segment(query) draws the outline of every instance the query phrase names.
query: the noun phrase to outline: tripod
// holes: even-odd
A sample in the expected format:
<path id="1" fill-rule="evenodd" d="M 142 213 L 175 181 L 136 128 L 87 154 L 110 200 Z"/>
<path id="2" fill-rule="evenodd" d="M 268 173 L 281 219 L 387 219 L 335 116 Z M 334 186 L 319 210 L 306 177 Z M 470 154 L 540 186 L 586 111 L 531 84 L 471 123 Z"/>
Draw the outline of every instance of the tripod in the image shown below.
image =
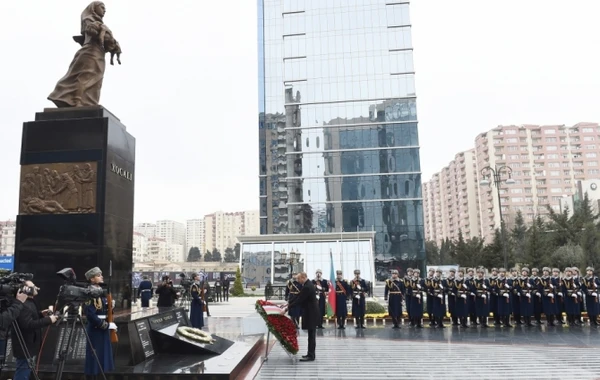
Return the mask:
<path id="1" fill-rule="evenodd" d="M 190 297 L 190 293 L 189 289 L 183 288 L 183 289 L 180 300 L 179 301 L 179 307 L 185 308 L 183 309 L 185 310 L 189 310 L 191 301 Z"/>
<path id="2" fill-rule="evenodd" d="M 65 363 L 68 355 L 69 349 L 73 343 L 74 334 L 76 330 L 77 325 L 80 325 L 84 332 L 86 337 L 88 346 L 91 350 L 95 359 L 103 379 L 107 380 L 101 364 L 87 331 L 78 312 L 79 305 L 70 304 L 65 319 L 64 320 L 67 324 L 65 332 L 61 340 L 58 365 L 55 378 L 57 380 L 61 380 L 64 370 Z M 66 338 L 66 345 L 64 344 Z M 62 324 L 62 321 L 58 322 Z"/>

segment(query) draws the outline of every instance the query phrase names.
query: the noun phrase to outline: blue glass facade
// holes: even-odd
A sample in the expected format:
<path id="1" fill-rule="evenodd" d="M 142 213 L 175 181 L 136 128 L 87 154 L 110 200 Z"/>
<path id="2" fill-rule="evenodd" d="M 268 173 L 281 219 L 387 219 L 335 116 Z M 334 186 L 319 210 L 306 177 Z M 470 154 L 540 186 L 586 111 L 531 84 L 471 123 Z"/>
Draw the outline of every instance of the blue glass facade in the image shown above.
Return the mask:
<path id="1" fill-rule="evenodd" d="M 260 202 L 262 234 L 372 231 L 376 231 L 374 252 L 376 271 L 384 276 L 390 263 L 401 270 L 409 266 L 422 266 L 425 258 L 416 96 L 408 2 L 381 0 L 258 0 Z"/>

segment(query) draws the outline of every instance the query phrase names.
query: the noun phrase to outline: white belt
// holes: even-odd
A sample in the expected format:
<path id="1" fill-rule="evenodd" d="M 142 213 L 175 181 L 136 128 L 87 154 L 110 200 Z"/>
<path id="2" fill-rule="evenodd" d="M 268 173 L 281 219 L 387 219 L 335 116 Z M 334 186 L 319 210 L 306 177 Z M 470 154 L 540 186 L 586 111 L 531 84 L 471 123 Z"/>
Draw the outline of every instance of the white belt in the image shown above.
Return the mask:
<path id="1" fill-rule="evenodd" d="M 97 317 L 100 319 L 105 319 L 108 317 L 106 315 L 102 315 Z"/>

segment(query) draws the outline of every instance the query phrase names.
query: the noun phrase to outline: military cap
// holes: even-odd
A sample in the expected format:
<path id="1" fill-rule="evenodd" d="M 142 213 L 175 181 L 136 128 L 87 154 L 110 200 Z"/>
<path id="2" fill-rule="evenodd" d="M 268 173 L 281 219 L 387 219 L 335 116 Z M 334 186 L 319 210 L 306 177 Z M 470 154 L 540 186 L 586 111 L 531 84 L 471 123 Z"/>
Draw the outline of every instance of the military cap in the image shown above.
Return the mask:
<path id="1" fill-rule="evenodd" d="M 490 270 L 493 272 L 495 272 L 493 271 L 498 272 L 498 268 L 495 268 L 495 267 Z"/>
<path id="2" fill-rule="evenodd" d="M 450 271 L 448 272 L 455 273 L 456 273 L 456 269 L 452 268 L 448 270 Z"/>
<path id="3" fill-rule="evenodd" d="M 534 268 L 531 269 L 532 274 L 534 272 L 539 272 L 539 269 L 534 267 Z"/>
<path id="4" fill-rule="evenodd" d="M 471 268 L 473 267 L 469 268 L 468 267 L 467 272 L 474 271 L 475 271 L 475 268 Z"/>
<path id="5" fill-rule="evenodd" d="M 543 266 L 542 271 L 546 271 L 549 272 L 552 270 L 548 267 L 544 267 Z"/>
<path id="6" fill-rule="evenodd" d="M 572 274 L 572 268 L 568 267 L 566 268 L 565 268 L 564 272 L 566 273 L 567 272 L 571 272 Z"/>
<path id="7" fill-rule="evenodd" d="M 580 268 L 574 267 L 570 268 L 573 270 L 571 271 L 574 271 L 578 273 L 580 272 L 579 269 Z"/>
<path id="8" fill-rule="evenodd" d="M 438 268 L 438 269 L 435 270 L 436 273 L 442 273 L 442 270 Z"/>
<path id="9" fill-rule="evenodd" d="M 498 272 L 506 272 L 506 269 L 504 268 L 499 268 Z"/>
<path id="10" fill-rule="evenodd" d="M 398 274 L 399 273 L 397 269 L 396 271 L 395 269 L 390 272 L 393 274 Z"/>
<path id="11" fill-rule="evenodd" d="M 354 272 L 355 276 L 357 274 L 360 274 L 360 270 L 359 269 L 355 269 Z"/>
<path id="12" fill-rule="evenodd" d="M 317 269 L 316 272 L 317 273 L 321 273 L 322 274 L 323 273 L 321 269 Z"/>
<path id="13" fill-rule="evenodd" d="M 338 275 L 342 275 L 343 273 L 343 271 L 341 270 L 336 270 L 336 274 Z"/>
<path id="14" fill-rule="evenodd" d="M 99 267 L 94 267 L 86 272 L 85 275 L 86 279 L 89 280 L 94 277 L 95 277 L 99 275 L 103 273 L 102 272 Z"/>
<path id="15" fill-rule="evenodd" d="M 407 268 L 406 272 L 409 273 L 407 272 L 411 272 L 414 270 L 411 268 Z"/>
<path id="16" fill-rule="evenodd" d="M 521 270 L 521 272 L 525 272 L 530 273 L 530 272 L 529 268 L 525 267 L 524 266 Z"/>
<path id="17" fill-rule="evenodd" d="M 513 268 L 510 268 L 510 272 L 517 272 L 517 270 L 514 266 Z"/>
<path id="18" fill-rule="evenodd" d="M 554 271 L 559 272 L 560 272 L 560 269 L 558 268 L 552 268 L 553 273 Z"/>
<path id="19" fill-rule="evenodd" d="M 420 270 L 419 269 L 415 269 L 414 268 L 413 273 L 420 273 Z"/>
<path id="20" fill-rule="evenodd" d="M 144 280 L 148 280 L 149 279 L 148 275 L 145 275 L 141 278 Z"/>
<path id="21" fill-rule="evenodd" d="M 476 272 L 479 273 L 485 273 L 485 272 L 484 268 L 478 268 Z"/>
<path id="22" fill-rule="evenodd" d="M 594 272 L 594 268 L 592 267 L 588 267 L 587 266 L 586 271 L 590 271 Z"/>
<path id="23" fill-rule="evenodd" d="M 429 267 L 428 272 L 435 272 L 435 269 L 434 268 L 430 268 Z"/>

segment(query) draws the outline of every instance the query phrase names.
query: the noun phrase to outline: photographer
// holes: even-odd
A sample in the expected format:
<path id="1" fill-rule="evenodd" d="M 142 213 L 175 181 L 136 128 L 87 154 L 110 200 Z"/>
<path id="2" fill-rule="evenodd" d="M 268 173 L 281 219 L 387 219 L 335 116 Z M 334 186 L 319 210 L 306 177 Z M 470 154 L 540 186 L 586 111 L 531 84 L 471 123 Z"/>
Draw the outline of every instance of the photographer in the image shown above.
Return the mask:
<path id="1" fill-rule="evenodd" d="M 176 291 L 173 287 L 173 283 L 168 276 L 163 276 L 161 285 L 160 283 L 155 293 L 159 295 L 157 305 L 160 309 L 162 307 L 169 308 L 173 306 L 175 301 L 178 297 L 178 293 Z"/>
<path id="2" fill-rule="evenodd" d="M 21 332 L 25 346 L 24 348 L 18 343 L 13 344 L 13 353 L 16 360 L 16 368 L 14 376 L 14 380 L 25 380 L 29 379 L 31 369 L 29 368 L 27 352 L 34 359 L 39 352 L 42 338 L 42 328 L 57 322 L 57 317 L 53 315 L 48 316 L 49 312 L 47 309 L 39 313 L 37 303 L 33 298 L 38 294 L 39 288 L 36 288 L 32 281 L 26 281 L 22 290 L 27 296 L 26 300 L 23 304 L 23 308 L 17 319 L 17 324 Z M 13 342 L 19 342 L 15 328 L 11 329 L 11 338 Z"/>
<path id="3" fill-rule="evenodd" d="M 17 319 L 23 309 L 23 303 L 27 300 L 28 296 L 24 293 L 20 291 L 16 294 L 16 300 L 10 300 L 10 299 L 6 301 L 8 305 L 6 309 L 0 315 L 0 358 L 5 357 L 6 341 L 8 337 L 8 333 L 12 323 Z"/>

